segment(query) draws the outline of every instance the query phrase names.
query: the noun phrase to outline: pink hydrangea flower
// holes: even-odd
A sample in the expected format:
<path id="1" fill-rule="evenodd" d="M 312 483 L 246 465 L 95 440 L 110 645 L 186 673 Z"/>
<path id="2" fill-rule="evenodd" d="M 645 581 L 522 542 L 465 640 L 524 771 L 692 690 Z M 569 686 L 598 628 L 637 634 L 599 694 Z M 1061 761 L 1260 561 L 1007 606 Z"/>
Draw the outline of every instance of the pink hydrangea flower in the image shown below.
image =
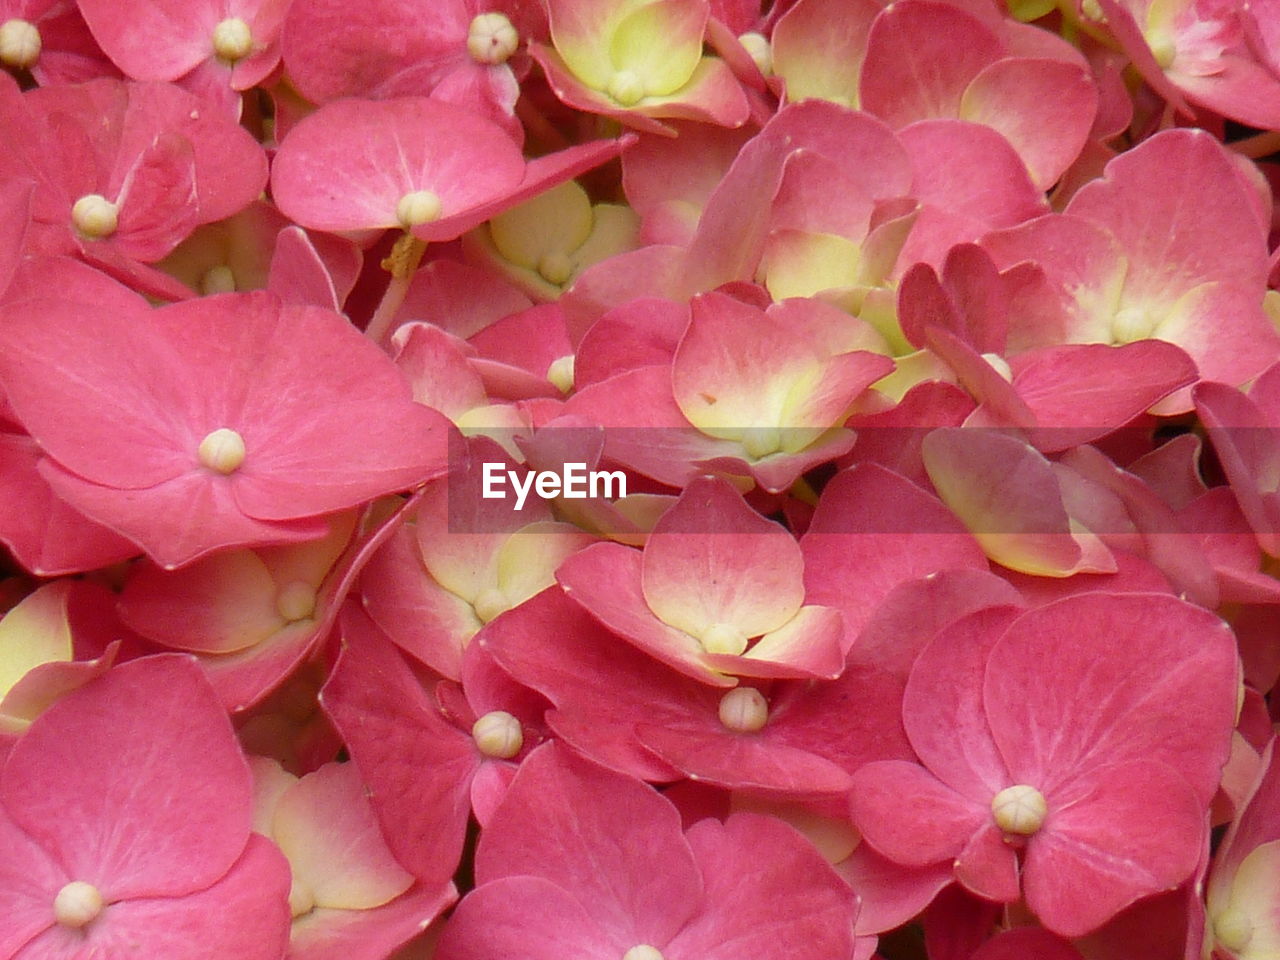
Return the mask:
<path id="1" fill-rule="evenodd" d="M 131 308 L 102 312 L 87 304 L 50 300 L 11 305 L 4 331 L 0 379 L 18 416 L 47 454 L 41 470 L 62 499 L 140 545 L 160 565 L 174 568 L 223 546 L 268 544 L 316 538 L 327 529 L 320 516 L 425 482 L 445 470 L 447 426 L 439 414 L 413 402 L 408 386 L 389 359 L 338 315 L 320 308 L 284 306 L 270 293 L 213 296 L 153 311 L 140 301 Z"/>
<path id="2" fill-rule="evenodd" d="M 278 960 L 287 944 L 289 867 L 279 850 L 251 833 L 252 784 L 248 767 L 224 712 L 191 657 L 163 654 L 122 665 L 64 698 L 37 719 L 9 756 L 0 775 L 0 906 L 0 956 L 24 960 L 66 960 L 87 955 L 116 956 L 138 952 L 180 960 L 217 956 Z"/>

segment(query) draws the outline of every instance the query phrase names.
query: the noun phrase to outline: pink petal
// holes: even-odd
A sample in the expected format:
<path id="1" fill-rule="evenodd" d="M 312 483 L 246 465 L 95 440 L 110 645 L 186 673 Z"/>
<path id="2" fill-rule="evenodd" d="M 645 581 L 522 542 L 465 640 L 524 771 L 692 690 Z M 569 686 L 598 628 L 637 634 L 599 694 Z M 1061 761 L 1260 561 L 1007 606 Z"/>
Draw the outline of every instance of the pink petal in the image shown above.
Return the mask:
<path id="1" fill-rule="evenodd" d="M 475 871 L 478 884 L 521 875 L 543 878 L 570 892 L 580 903 L 589 904 L 596 922 L 619 938 L 636 937 L 631 943 L 665 944 L 695 913 L 702 899 L 702 884 L 692 851 L 681 833 L 679 816 L 674 807 L 643 782 L 611 772 L 552 742 L 539 748 L 524 761 L 503 802 L 484 832 L 477 850 Z"/>
<path id="2" fill-rule="evenodd" d="M 19 261 L 28 225 L 30 221 L 31 203 L 35 187 L 34 182 L 25 182 L 21 180 L 5 184 L 0 190 L 0 221 L 10 225 L 0 240 L 0 295 L 4 295 Z"/>
<path id="3" fill-rule="evenodd" d="M 0 807 L 0 844 L 7 853 L 0 861 L 0 907 L 6 919 L 0 935 L 0 955 L 11 958 L 25 944 L 53 925 L 53 900 L 59 891 L 70 879 L 50 855 L 17 827 Z"/>
<path id="4" fill-rule="evenodd" d="M 108 901 L 147 896 L 180 897 L 203 889 L 221 878 L 240 855 L 250 824 L 251 786 L 248 769 L 225 713 L 192 657 L 160 654 L 123 664 L 54 704 L 34 723 L 7 758 L 0 795 L 12 818 L 58 860 L 72 877 L 98 886 Z"/>
<path id="5" fill-rule="evenodd" d="M 1066 211 L 1109 228 L 1130 260 L 1131 273 L 1125 284 L 1127 294 L 1167 299 L 1169 292 L 1184 292 L 1197 284 L 1213 281 L 1236 281 L 1256 287 L 1266 271 L 1266 248 L 1252 205 L 1227 151 L 1212 135 L 1203 131 L 1182 129 L 1161 132 L 1108 164 L 1104 178 L 1083 187 L 1073 198 Z"/>
<path id="6" fill-rule="evenodd" d="M 806 749 L 789 746 L 768 735 L 735 735 L 722 726 L 715 730 L 713 712 L 709 710 L 694 722 L 671 720 L 662 725 L 641 722 L 635 727 L 638 740 L 671 765 L 703 782 L 715 784 L 734 790 L 768 791 L 803 796 L 842 795 L 849 789 L 849 775 L 836 764 Z"/>
<path id="7" fill-rule="evenodd" d="M 1002 136 L 987 127 L 956 119 L 920 120 L 899 132 L 899 140 L 909 153 L 915 176 L 915 194 L 924 208 L 901 255 L 902 262 L 917 260 L 940 264 L 948 250 L 957 243 L 975 241 L 989 230 L 1013 226 L 1048 212 L 1043 195 L 1033 184 L 1022 160 Z"/>
<path id="8" fill-rule="evenodd" d="M 961 99 L 968 85 L 981 70 L 998 59 L 1002 53 L 999 42 L 980 22 L 953 6 L 912 1 L 896 3 L 877 16 L 869 32 L 860 86 L 862 107 L 897 129 L 919 120 L 960 116 Z"/>
<path id="9" fill-rule="evenodd" d="M 610 632 L 558 589 L 552 587 L 494 620 L 475 640 L 512 676 L 546 696 L 557 708 L 547 719 L 561 737 L 581 752 L 616 770 L 651 781 L 673 780 L 679 774 L 641 745 L 634 732 L 638 721 L 667 727 L 696 715 L 712 717 L 724 692 L 681 675 Z M 609 710 L 601 709 L 599 690 L 610 689 Z"/>
<path id="10" fill-rule="evenodd" d="M 957 793 L 916 763 L 894 760 L 869 763 L 856 772 L 850 796 L 853 821 L 863 836 L 880 854 L 897 863 L 910 866 L 922 866 L 957 857 L 973 835 L 991 819 L 990 803 L 980 804 Z"/>
<path id="11" fill-rule="evenodd" d="M 903 721 L 908 736 L 923 765 L 947 785 L 977 803 L 988 802 L 1009 783 L 1007 771 L 994 742 L 983 708 L 983 682 L 990 652 L 1007 626 L 1019 615 L 1019 609 L 1001 605 L 969 615 L 944 628 L 921 653 L 914 664 L 903 698 Z"/>
<path id="12" fill-rule="evenodd" d="M 860 904 L 855 930 L 861 936 L 881 933 L 903 925 L 922 912 L 944 887 L 953 882 L 953 865 L 946 862 L 921 868 L 904 867 L 878 854 L 868 844 L 860 843 L 850 856 L 835 866 L 859 894 Z"/>
<path id="13" fill-rule="evenodd" d="M 772 35 L 775 74 L 785 81 L 789 102 L 798 102 L 808 98 L 820 98 L 852 106 L 858 104 L 861 67 L 865 56 L 868 34 L 876 17 L 883 8 L 873 0 L 799 0 L 777 22 Z"/>
<path id="14" fill-rule="evenodd" d="M 1020 895 L 1018 852 L 1008 841 L 989 815 L 986 821 L 970 839 L 956 859 L 954 866 L 956 879 L 967 889 L 982 898 L 1004 903 L 1016 902 Z"/>
<path id="15" fill-rule="evenodd" d="M 274 807 L 270 836 L 289 859 L 294 887 L 304 889 L 317 907 L 362 910 L 383 906 L 407 891 L 414 879 L 398 865 L 382 836 L 363 783 L 354 764 L 329 763 L 303 776 L 286 790 Z"/>
<path id="16" fill-rule="evenodd" d="M 359 612 L 350 610 L 342 615 L 346 646 L 321 694 L 321 704 L 346 742 L 362 778 L 372 792 L 372 801 L 389 845 L 397 860 L 424 884 L 437 887 L 453 875 L 461 856 L 469 810 L 467 784 L 481 760 L 470 737 L 446 722 L 391 643 Z"/>
<path id="17" fill-rule="evenodd" d="M 423 567 L 413 532 L 406 527 L 397 532 L 389 543 L 372 556 L 362 581 L 361 597 L 366 612 L 398 647 L 449 679 L 460 679 L 463 646 L 482 625 L 469 603 L 439 585 Z"/>
<path id="18" fill-rule="evenodd" d="M 11 405 L 42 448 L 84 479 L 134 488 L 149 487 L 184 474 L 194 460 L 190 452 L 181 450 L 174 438 L 190 410 L 183 367 L 171 344 L 151 332 L 150 310 L 140 298 L 132 296 L 113 302 L 109 310 L 90 309 L 87 304 L 36 300 L 8 307 L 0 372 Z M 110 352 L 96 348 L 102 342 L 116 345 Z M 102 428 L 105 421 L 112 424 L 109 437 Z"/>
<path id="19" fill-rule="evenodd" d="M 518 147 L 499 127 L 461 108 L 426 98 L 403 98 L 390 101 L 345 100 L 329 104 L 302 121 L 286 136 L 276 156 L 273 169 L 273 193 L 282 211 L 302 226 L 331 231 L 398 227 L 397 205 L 403 196 L 422 189 L 436 194 L 441 203 L 441 214 L 433 229 L 518 186 L 525 169 Z"/>
<path id="20" fill-rule="evenodd" d="M 124 490 L 85 481 L 47 459 L 40 463 L 40 473 L 60 497 L 111 529 L 126 534 L 157 563 L 170 570 L 225 547 L 280 544 L 311 540 L 323 536 L 328 527 L 322 517 L 285 522 L 262 521 L 242 516 L 225 487 L 208 484 L 202 476 L 192 473 L 141 491 Z"/>
<path id="21" fill-rule="evenodd" d="M 1168 596 L 1094 594 L 1065 599 L 1025 614 L 1010 627 L 992 653 L 985 681 L 984 706 L 995 740 L 1015 783 L 1031 783 L 1048 796 L 1057 785 L 1085 768 L 1140 759 L 1160 761 L 1182 774 L 1207 806 L 1228 755 L 1238 680 L 1235 640 L 1229 628 L 1212 613 Z"/>
<path id="22" fill-rule="evenodd" d="M 1201 802 L 1174 769 L 1156 761 L 1134 760 L 1097 769 L 1058 792 L 1047 794 L 1051 810 L 1043 828 L 1029 841 L 1024 876 L 1027 904 L 1048 928 L 1066 937 L 1078 937 L 1095 929 L 1138 898 L 1176 886 L 1195 871 L 1206 826 Z"/>
<path id="23" fill-rule="evenodd" d="M 331 910 L 319 908 L 293 922 L 290 935 L 288 956 L 293 960 L 384 960 L 396 949 L 420 933 L 457 900 L 456 888 L 451 884 L 435 887 L 418 885 L 386 905 L 366 910 Z"/>
<path id="24" fill-rule="evenodd" d="M 856 635 L 865 626 L 879 602 L 899 583 L 955 567 L 986 569 L 986 561 L 980 549 L 949 511 L 918 487 L 877 465 L 865 464 L 837 475 L 825 488 L 810 527 L 800 541 L 805 563 L 806 600 L 841 609 L 851 634 Z M 849 591 L 849 583 L 859 583 L 858 591 Z"/>
<path id="25" fill-rule="evenodd" d="M 557 577 L 566 594 L 610 629 L 649 654 L 688 676 L 715 686 L 731 686 L 737 682 L 705 665 L 703 646 L 695 637 L 661 622 L 650 609 L 641 590 L 642 558 L 639 552 L 615 543 L 602 543 L 591 546 L 567 559 L 557 571 Z"/>
<path id="26" fill-rule="evenodd" d="M 682 496 L 658 523 L 647 542 L 642 560 L 642 589 L 648 608 L 666 624 L 696 635 L 717 623 L 735 626 L 749 638 L 776 630 L 797 614 L 804 599 L 803 562 L 799 546 L 787 531 L 757 514 L 725 480 L 702 478 L 690 482 Z"/>
<path id="27" fill-rule="evenodd" d="M 1036 186 L 1046 190 L 1056 183 L 1081 153 L 1095 118 L 1099 97 L 1097 89 L 1089 74 L 1078 65 L 1050 59 L 1009 58 L 992 63 L 975 76 L 963 93 L 957 114 L 963 119 L 989 126 L 1003 135 L 1023 159 Z"/>
<path id="28" fill-rule="evenodd" d="M 211 2 L 194 4 L 177 0 L 141 3 L 111 0 L 87 0 L 81 6 L 81 11 L 95 37 L 109 57 L 131 77 L 138 80 L 173 81 L 193 69 L 197 64 L 213 55 L 212 42 L 214 29 L 220 19 L 220 5 Z"/>
<path id="29" fill-rule="evenodd" d="M 14 960 L 72 960 L 86 955 L 121 956 L 138 953 L 175 960 L 205 960 L 212 957 L 236 957 L 245 960 L 277 960 L 287 948 L 289 936 L 288 864 L 272 843 L 259 836 L 250 836 L 242 855 L 226 873 L 210 886 L 199 888 L 185 896 L 127 900 L 111 904 L 85 933 L 55 926 L 16 955 Z"/>
<path id="30" fill-rule="evenodd" d="M 1072 530 L 1063 495 L 1050 463 L 1030 446 L 1006 434 L 981 429 L 945 428 L 931 432 L 924 441 L 923 453 L 928 473 L 944 502 L 958 515 L 993 560 L 1012 569 L 1044 576 L 1064 577 L 1079 572 L 1111 572 L 1114 566 L 1105 551 L 1096 559 Z"/>
<path id="31" fill-rule="evenodd" d="M 557 885 L 538 876 L 511 876 L 484 884 L 465 897 L 447 921 L 432 960 L 491 960 L 496 957 L 520 957 L 526 960 L 561 960 L 569 956 L 583 960 L 615 960 L 637 943 L 626 936 L 627 926 L 618 931 L 590 900 L 587 905 Z"/>
<path id="32" fill-rule="evenodd" d="M 747 955 L 765 960 L 822 960 L 850 955 L 853 947 L 852 924 L 857 915 L 856 896 L 804 836 L 775 818 L 751 813 L 731 815 L 722 825 L 711 817 L 692 826 L 686 835 L 703 874 L 707 907 L 662 950 L 674 960 L 729 960 Z"/>
<path id="33" fill-rule="evenodd" d="M 1082 955 L 1066 941 L 1043 929 L 1025 927 L 1009 930 L 994 937 L 985 943 L 972 955 L 972 960 L 1022 960 L 1032 955 L 1039 960 L 1083 960 Z"/>
<path id="34" fill-rule="evenodd" d="M 8 511 L 0 522 L 0 539 L 9 549 L 20 566 L 39 576 L 56 576 L 99 568 L 127 559 L 140 551 L 134 544 L 75 510 L 56 496 L 36 467 L 42 456 L 36 443 L 27 436 L 0 430 L 0 502 L 25 504 L 22 511 Z"/>
<path id="35" fill-rule="evenodd" d="M 1012 385 L 1045 430 L 1032 433 L 1041 452 L 1054 452 L 1094 440 L 1126 423 L 1179 388 L 1194 383 L 1198 376 L 1195 363 L 1179 348 L 1162 340 L 1146 340 L 1114 347 L 1097 344 L 1066 345 L 1022 356 Z"/>

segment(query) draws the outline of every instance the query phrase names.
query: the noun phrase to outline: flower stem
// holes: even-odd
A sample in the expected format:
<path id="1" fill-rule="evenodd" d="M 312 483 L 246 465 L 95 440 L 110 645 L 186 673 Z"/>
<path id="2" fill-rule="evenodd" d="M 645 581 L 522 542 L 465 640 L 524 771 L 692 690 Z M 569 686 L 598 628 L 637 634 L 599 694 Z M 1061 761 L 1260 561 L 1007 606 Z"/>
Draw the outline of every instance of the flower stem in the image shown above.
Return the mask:
<path id="1" fill-rule="evenodd" d="M 396 242 L 390 254 L 381 263 L 382 268 L 391 274 L 391 280 L 365 330 L 366 335 L 381 346 L 391 328 L 395 315 L 406 298 L 414 274 L 426 249 L 426 243 L 406 231 Z"/>

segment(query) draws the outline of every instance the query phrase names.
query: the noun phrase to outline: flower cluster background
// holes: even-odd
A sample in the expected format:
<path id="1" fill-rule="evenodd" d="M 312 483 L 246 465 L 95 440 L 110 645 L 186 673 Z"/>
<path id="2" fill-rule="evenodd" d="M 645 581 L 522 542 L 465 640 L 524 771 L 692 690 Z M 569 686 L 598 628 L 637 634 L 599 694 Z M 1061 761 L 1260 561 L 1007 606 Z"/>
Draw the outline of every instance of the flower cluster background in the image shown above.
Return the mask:
<path id="1" fill-rule="evenodd" d="M 1276 960 L 1280 952 L 1280 259 L 1280 0 L 0 0 L 0 960 Z"/>

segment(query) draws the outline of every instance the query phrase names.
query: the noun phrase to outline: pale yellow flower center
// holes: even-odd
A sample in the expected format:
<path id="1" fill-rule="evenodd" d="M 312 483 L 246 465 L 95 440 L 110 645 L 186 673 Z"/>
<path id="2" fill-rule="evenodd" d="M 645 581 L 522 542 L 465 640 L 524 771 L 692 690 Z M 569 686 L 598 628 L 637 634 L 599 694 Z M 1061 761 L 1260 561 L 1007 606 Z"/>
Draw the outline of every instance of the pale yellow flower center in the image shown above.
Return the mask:
<path id="1" fill-rule="evenodd" d="M 492 711 L 480 717 L 472 727 L 472 737 L 479 751 L 486 756 L 501 759 L 510 759 L 519 753 L 523 745 L 523 733 L 521 724 L 515 716 L 504 711 Z"/>

